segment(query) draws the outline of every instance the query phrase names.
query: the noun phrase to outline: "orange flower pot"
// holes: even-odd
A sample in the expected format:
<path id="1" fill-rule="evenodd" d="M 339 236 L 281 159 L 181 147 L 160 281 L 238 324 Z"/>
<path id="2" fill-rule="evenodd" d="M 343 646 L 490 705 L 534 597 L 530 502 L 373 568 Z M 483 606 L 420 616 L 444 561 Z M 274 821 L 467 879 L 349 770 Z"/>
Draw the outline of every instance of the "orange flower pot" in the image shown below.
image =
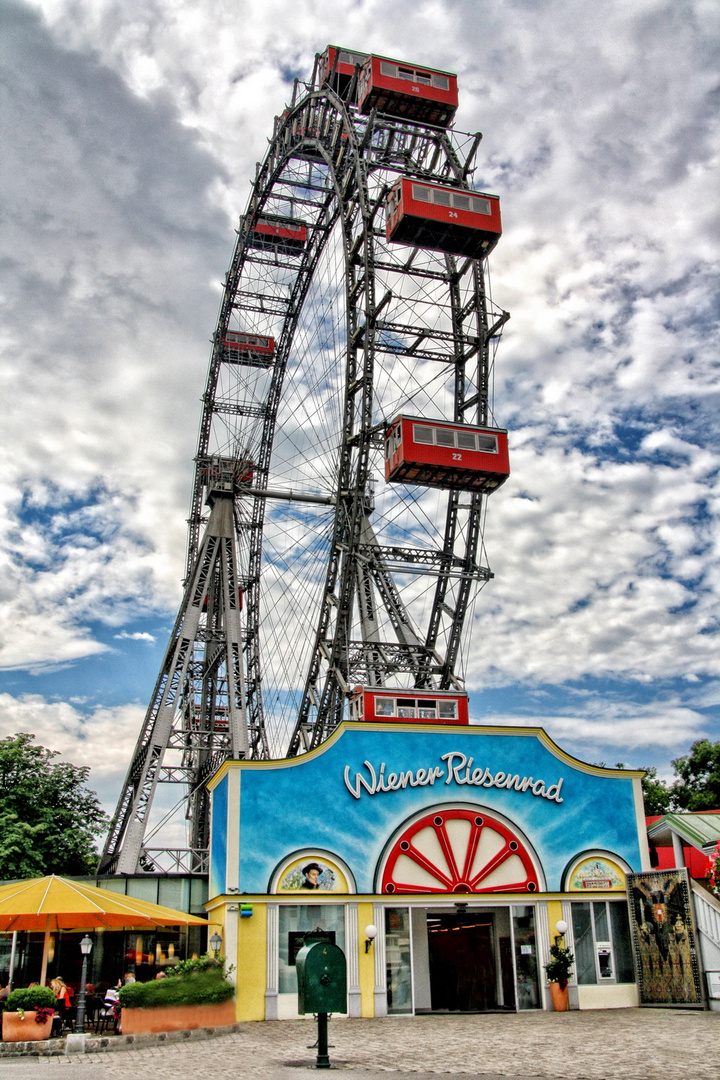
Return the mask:
<path id="1" fill-rule="evenodd" d="M 550 982 L 549 985 L 553 1007 L 553 1011 L 568 1011 L 568 984 L 561 990 L 559 982 Z"/>
<path id="2" fill-rule="evenodd" d="M 25 1018 L 21 1019 L 21 1014 L 16 1012 L 3 1012 L 2 1017 L 2 1037 L 4 1042 L 24 1042 L 45 1040 L 50 1038 L 52 1026 L 52 1013 L 44 1023 L 36 1023 L 36 1012 L 27 1010 L 23 1013 Z"/>
<path id="3" fill-rule="evenodd" d="M 235 1008 L 235 1001 L 231 999 L 220 1004 L 184 1005 L 167 1006 L 151 1009 L 144 1008 L 122 1009 L 120 1026 L 123 1035 L 181 1030 L 189 1030 L 207 1027 L 231 1026 L 236 1023 Z"/>

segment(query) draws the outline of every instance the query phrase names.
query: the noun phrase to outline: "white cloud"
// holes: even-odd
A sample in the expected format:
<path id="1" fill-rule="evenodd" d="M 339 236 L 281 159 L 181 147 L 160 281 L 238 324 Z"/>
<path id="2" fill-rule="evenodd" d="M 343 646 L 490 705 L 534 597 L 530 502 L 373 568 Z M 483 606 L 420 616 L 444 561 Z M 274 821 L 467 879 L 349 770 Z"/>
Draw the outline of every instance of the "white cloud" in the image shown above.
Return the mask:
<path id="1" fill-rule="evenodd" d="M 513 477 L 490 501 L 486 541 L 495 578 L 479 597 L 466 666 L 471 686 L 532 686 L 597 677 L 650 685 L 668 678 L 703 680 L 717 672 L 718 512 L 717 339 L 712 325 L 717 263 L 717 137 L 711 107 L 718 8 L 702 0 L 680 6 L 659 0 L 509 4 L 499 1 L 378 4 L 374 2 L 168 3 L 122 4 L 115 0 L 40 0 L 5 6 L 7 32 L 0 48 L 9 73 L 0 114 L 6 208 L 0 250 L 0 307 L 2 311 L 3 475 L 0 485 L 0 665 L 15 672 L 68 665 L 106 651 L 96 626 L 112 627 L 116 640 L 153 640 L 132 621 L 152 613 L 173 614 L 184 569 L 185 522 L 203 385 L 222 280 L 255 168 L 296 74 L 310 74 L 314 53 L 330 40 L 459 71 L 459 128 L 484 131 L 474 183 L 501 194 L 505 233 L 491 261 L 494 298 L 512 313 L 495 369 L 496 420 L 511 431 Z M 42 703 L 31 695 L 25 703 L 52 732 L 54 716 L 67 746 L 89 747 L 86 726 L 127 719 L 121 709 L 84 715 L 70 705 Z M 566 725 L 624 744 L 641 735 L 642 721 L 587 714 L 582 718 L 550 717 L 562 737 L 575 738 Z M 664 712 L 662 746 L 700 730 L 699 702 Z M 108 776 L 104 747 L 97 744 L 98 770 Z"/>
<path id="2" fill-rule="evenodd" d="M 37 694 L 12 695 L 0 692 L 0 739 L 22 732 L 33 734 L 38 744 L 58 752 L 61 759 L 78 766 L 91 766 L 89 787 L 97 792 L 106 812 L 113 813 L 117 796 L 132 756 L 145 709 L 141 706 L 130 704 L 84 712 L 65 701 L 50 701 Z"/>

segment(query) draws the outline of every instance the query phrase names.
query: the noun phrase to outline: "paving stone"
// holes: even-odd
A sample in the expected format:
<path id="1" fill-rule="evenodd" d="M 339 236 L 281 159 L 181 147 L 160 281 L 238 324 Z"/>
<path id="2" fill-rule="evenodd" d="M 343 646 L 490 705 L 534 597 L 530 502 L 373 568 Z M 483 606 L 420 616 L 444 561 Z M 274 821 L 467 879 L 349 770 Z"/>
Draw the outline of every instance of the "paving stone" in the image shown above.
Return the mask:
<path id="1" fill-rule="evenodd" d="M 613 1010 L 509 1015 L 433 1016 L 363 1020 L 331 1020 L 329 1028 L 331 1071 L 344 1080 L 382 1080 L 393 1076 L 410 1080 L 435 1080 L 440 1077 L 462 1080 L 670 1080 L 720 1080 L 720 1013 L 672 1010 Z M 189 1038 L 177 1033 L 151 1045 L 108 1040 L 123 1051 L 39 1058 L 0 1058 L 0 1080 L 129 1080 L 304 1080 L 315 1074 L 315 1026 L 307 1020 L 237 1025 L 235 1031 L 206 1038 L 201 1031 Z"/>

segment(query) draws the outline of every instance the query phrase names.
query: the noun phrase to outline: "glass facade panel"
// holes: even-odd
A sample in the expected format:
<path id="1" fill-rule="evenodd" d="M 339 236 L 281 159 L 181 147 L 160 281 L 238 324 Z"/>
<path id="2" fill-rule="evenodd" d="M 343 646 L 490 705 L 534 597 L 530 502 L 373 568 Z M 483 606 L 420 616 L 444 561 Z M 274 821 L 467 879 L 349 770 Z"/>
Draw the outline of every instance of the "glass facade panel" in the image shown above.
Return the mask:
<path id="1" fill-rule="evenodd" d="M 410 929 L 409 912 L 407 908 L 385 908 L 386 950 L 386 967 L 388 1014 L 412 1013 L 412 991 Z"/>
<path id="2" fill-rule="evenodd" d="M 335 936 L 331 938 L 345 953 L 345 938 L 344 907 L 340 905 L 281 905 L 279 909 L 279 993 L 297 993 L 297 982 L 295 960 L 297 952 L 302 945 L 300 932 L 324 931 Z"/>
<path id="3" fill-rule="evenodd" d="M 139 899 L 145 900 L 152 903 L 158 904 L 158 878 L 148 874 L 147 878 L 142 878 L 134 877 L 128 879 L 127 895 Z"/>
<path id="4" fill-rule="evenodd" d="M 599 981 L 606 982 L 631 983 L 635 981 L 627 907 L 624 901 L 572 902 L 572 915 L 577 979 L 579 984 L 595 984 Z"/>
<path id="5" fill-rule="evenodd" d="M 535 908 L 530 905 L 513 905 L 512 910 L 512 917 L 515 957 L 518 1010 L 533 1009 L 539 1008 L 540 1004 L 538 977 L 537 952 L 535 922 Z"/>
<path id="6" fill-rule="evenodd" d="M 162 906 L 185 912 L 189 910 L 190 887 L 188 879 L 167 877 L 159 879 L 158 903 Z"/>
<path id="7" fill-rule="evenodd" d="M 572 903 L 572 916 L 575 952 L 575 969 L 578 983 L 582 985 L 592 985 L 597 983 L 591 916 L 591 906 L 589 902 Z"/>
<path id="8" fill-rule="evenodd" d="M 635 981 L 635 975 L 632 954 L 628 912 L 626 902 L 609 902 L 610 917 L 617 981 L 623 983 L 631 983 Z"/>
<path id="9" fill-rule="evenodd" d="M 605 902 L 593 902 L 593 909 L 595 936 L 596 943 L 606 942 L 610 942 L 607 908 Z"/>

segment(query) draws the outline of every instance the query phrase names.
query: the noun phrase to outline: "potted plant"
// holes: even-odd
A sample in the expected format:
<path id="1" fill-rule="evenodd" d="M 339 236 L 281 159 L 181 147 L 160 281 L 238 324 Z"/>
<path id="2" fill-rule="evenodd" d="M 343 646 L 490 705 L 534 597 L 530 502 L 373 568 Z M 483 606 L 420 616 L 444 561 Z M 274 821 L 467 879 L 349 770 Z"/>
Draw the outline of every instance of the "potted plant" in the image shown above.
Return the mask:
<path id="1" fill-rule="evenodd" d="M 2 1033 L 3 1041 L 10 1042 L 39 1041 L 50 1037 L 55 1003 L 55 993 L 48 987 L 37 986 L 28 988 L 18 988 L 12 991 L 6 999 L 5 1009 L 2 1015 Z"/>
<path id="2" fill-rule="evenodd" d="M 554 1011 L 568 1011 L 568 981 L 571 969 L 574 963 L 574 956 L 571 950 L 559 944 L 557 940 L 550 948 L 551 960 L 545 966 L 546 976 L 549 984 Z"/>
<path id="3" fill-rule="evenodd" d="M 224 959 L 205 956 L 179 963 L 166 971 L 166 977 L 146 983 L 135 983 L 122 987 L 118 993 L 122 1009 L 121 1028 L 123 1035 L 233 1025 L 235 1020 L 234 986 L 225 978 Z"/>

